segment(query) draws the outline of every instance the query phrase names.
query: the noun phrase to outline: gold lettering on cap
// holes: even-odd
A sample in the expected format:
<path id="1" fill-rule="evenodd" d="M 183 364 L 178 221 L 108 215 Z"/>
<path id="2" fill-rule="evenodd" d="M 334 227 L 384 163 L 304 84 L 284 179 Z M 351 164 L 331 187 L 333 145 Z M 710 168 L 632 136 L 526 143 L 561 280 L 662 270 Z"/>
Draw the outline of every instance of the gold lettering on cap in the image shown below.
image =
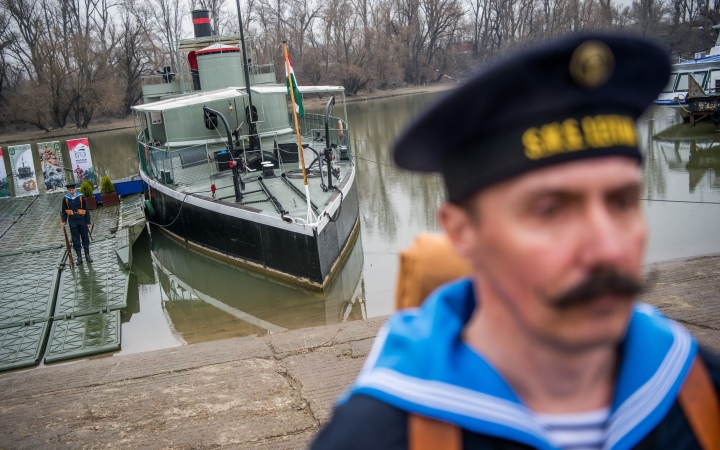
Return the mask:
<path id="1" fill-rule="evenodd" d="M 586 89 L 591 90 L 597 89 L 606 83 L 610 78 L 614 70 L 614 57 L 612 52 L 606 44 L 597 40 L 591 40 L 585 42 L 578 46 L 571 56 L 569 66 L 570 75 L 576 84 Z"/>
<path id="2" fill-rule="evenodd" d="M 536 128 L 530 128 L 523 133 L 522 137 L 522 141 L 525 149 L 525 153 L 528 158 L 533 159 L 537 159 L 542 158 L 545 152 L 544 147 L 543 149 L 542 141 L 539 134 L 539 130 Z"/>
<path id="3" fill-rule="evenodd" d="M 564 147 L 560 124 L 556 122 L 544 125 L 540 129 L 540 138 L 542 141 L 546 152 L 557 153 L 564 151 Z"/>
<path id="4" fill-rule="evenodd" d="M 568 151 L 575 151 L 585 148 L 585 143 L 577 120 L 573 119 L 566 119 L 562 124 L 562 129 L 565 146 Z"/>
<path id="5" fill-rule="evenodd" d="M 616 115 L 598 115 L 583 117 L 580 121 L 570 118 L 562 122 L 555 122 L 527 129 L 522 136 L 525 156 L 532 160 L 536 160 L 564 153 L 584 150 L 618 146 L 637 147 L 637 134 L 634 121 L 631 117 Z"/>

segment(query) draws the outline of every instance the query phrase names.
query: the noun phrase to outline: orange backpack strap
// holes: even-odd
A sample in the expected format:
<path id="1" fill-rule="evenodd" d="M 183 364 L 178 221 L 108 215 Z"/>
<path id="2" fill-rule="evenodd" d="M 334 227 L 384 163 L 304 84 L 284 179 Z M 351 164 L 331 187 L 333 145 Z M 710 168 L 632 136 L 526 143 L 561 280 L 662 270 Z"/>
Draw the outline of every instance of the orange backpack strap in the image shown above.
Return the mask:
<path id="1" fill-rule="evenodd" d="M 431 292 L 441 285 L 450 281 L 472 274 L 472 269 L 468 263 L 455 253 L 449 240 L 444 234 L 419 234 L 411 245 L 400 253 L 400 261 L 395 300 L 395 310 L 419 306 Z"/>
<path id="2" fill-rule="evenodd" d="M 699 354 L 695 359 L 678 395 L 678 401 L 686 417 L 695 436 L 703 449 L 720 449 L 720 401 L 711 377 Z"/>
<path id="3" fill-rule="evenodd" d="M 453 424 L 429 418 L 415 414 L 408 414 L 408 450 L 462 450 L 462 432 L 460 428 Z"/>

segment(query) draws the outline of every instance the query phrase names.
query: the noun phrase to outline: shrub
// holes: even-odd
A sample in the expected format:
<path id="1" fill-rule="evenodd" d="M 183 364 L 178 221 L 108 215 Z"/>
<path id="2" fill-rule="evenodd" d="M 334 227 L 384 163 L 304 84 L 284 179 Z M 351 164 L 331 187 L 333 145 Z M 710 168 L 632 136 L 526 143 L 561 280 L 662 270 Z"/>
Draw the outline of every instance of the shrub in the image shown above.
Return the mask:
<path id="1" fill-rule="evenodd" d="M 88 181 L 83 181 L 80 186 L 80 191 L 83 196 L 88 197 L 92 196 L 93 195 L 94 187 L 92 183 Z"/>
<path id="2" fill-rule="evenodd" d="M 115 188 L 114 185 L 108 176 L 103 176 L 101 179 L 101 193 L 104 194 L 109 194 L 115 192 Z"/>

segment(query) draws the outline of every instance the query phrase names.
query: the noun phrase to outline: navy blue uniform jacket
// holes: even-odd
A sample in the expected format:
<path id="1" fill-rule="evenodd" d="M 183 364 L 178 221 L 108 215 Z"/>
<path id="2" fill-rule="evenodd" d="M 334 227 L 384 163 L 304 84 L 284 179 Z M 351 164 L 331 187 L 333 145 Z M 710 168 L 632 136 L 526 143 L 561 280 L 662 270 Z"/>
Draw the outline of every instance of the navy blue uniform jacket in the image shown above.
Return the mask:
<path id="1" fill-rule="evenodd" d="M 61 207 L 62 222 L 67 223 L 69 220 L 71 224 L 83 223 L 89 226 L 91 223 L 90 213 L 87 207 L 87 202 L 82 194 L 77 195 L 74 199 L 70 198 L 69 194 L 66 194 L 62 200 L 62 209 Z M 83 216 L 77 213 L 78 209 L 85 209 L 85 215 Z M 74 214 L 69 216 L 66 212 L 67 209 L 72 210 Z"/>

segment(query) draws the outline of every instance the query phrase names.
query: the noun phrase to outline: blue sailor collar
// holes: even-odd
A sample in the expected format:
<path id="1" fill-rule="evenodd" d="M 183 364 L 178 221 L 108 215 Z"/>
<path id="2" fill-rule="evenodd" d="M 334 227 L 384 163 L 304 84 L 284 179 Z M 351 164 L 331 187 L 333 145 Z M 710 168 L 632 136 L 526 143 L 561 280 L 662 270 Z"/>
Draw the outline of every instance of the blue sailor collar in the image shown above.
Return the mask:
<path id="1" fill-rule="evenodd" d="M 474 292 L 471 280 L 465 279 L 440 287 L 419 307 L 395 313 L 380 331 L 366 362 L 357 379 L 340 401 L 344 401 L 354 394 L 368 395 L 403 410 L 450 422 L 470 431 L 512 440 L 541 449 L 553 449 L 542 426 L 532 411 L 524 405 L 500 374 L 480 355 L 464 343 L 460 335 L 475 306 Z M 697 346 L 689 332 L 648 305 L 636 304 L 623 344 L 615 394 L 605 435 L 605 449 L 631 449 L 660 422 L 674 402 L 697 352 Z"/>

